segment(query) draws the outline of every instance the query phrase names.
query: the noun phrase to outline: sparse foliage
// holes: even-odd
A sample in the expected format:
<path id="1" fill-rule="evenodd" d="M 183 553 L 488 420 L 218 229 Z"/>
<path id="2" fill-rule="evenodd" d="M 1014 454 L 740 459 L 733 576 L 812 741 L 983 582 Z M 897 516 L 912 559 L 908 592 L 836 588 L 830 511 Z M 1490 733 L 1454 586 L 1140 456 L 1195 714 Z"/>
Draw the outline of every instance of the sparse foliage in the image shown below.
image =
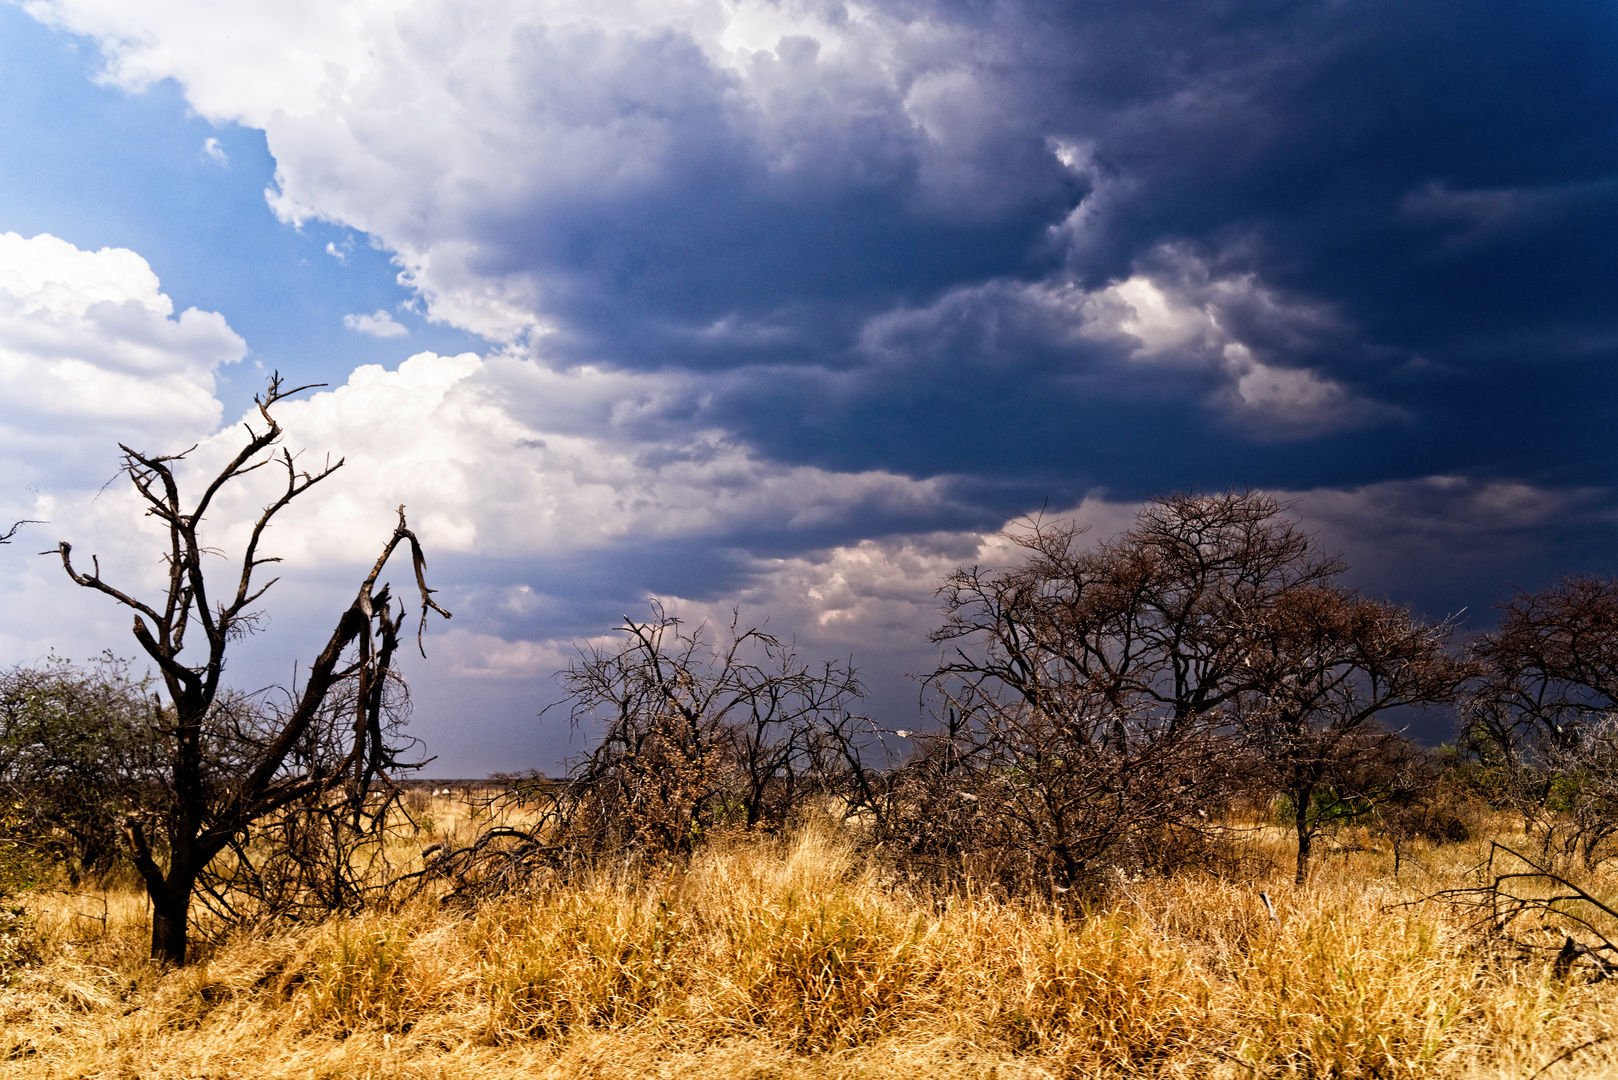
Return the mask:
<path id="1" fill-rule="evenodd" d="M 1277 599 L 1252 621 L 1245 660 L 1247 686 L 1235 697 L 1233 715 L 1243 742 L 1263 767 L 1266 782 L 1286 798 L 1297 843 L 1296 882 L 1304 883 L 1315 836 L 1332 818 L 1369 812 L 1379 801 L 1409 799 L 1406 741 L 1377 722 L 1391 710 L 1451 702 L 1473 672 L 1471 666 L 1449 655 L 1449 627 L 1427 624 L 1395 605 L 1367 599 L 1336 585 L 1311 584 Z"/>
<path id="2" fill-rule="evenodd" d="M 1332 580 L 1346 568 L 1340 559 L 1322 555 L 1273 498 L 1250 492 L 1208 496 L 1181 494 L 1151 501 L 1125 534 L 1087 546 L 1080 544 L 1081 529 L 1071 522 L 1036 519 L 1013 539 L 1030 554 L 1020 566 L 1000 569 L 964 568 L 948 576 L 940 592 L 947 618 L 935 641 L 974 640 L 974 653 L 958 649 L 940 673 L 999 686 L 1035 707 L 1058 715 L 1075 713 L 1064 699 L 1082 693 L 1086 705 L 1167 734 L 1217 713 L 1248 685 L 1247 654 L 1253 625 L 1290 596 Z"/>

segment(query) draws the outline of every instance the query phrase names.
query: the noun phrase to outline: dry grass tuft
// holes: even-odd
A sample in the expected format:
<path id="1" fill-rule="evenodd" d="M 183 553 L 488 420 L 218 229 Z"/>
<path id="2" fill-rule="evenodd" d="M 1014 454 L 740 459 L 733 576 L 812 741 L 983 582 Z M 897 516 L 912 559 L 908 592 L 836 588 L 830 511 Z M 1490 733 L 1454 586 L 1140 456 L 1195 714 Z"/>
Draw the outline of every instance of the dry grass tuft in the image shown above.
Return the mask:
<path id="1" fill-rule="evenodd" d="M 1464 878 L 1477 847 L 1460 845 L 1418 853 L 1419 884 L 1391 879 L 1391 857 L 1362 851 L 1325 860 L 1309 888 L 1188 877 L 1120 884 L 1115 904 L 1081 915 L 985 897 L 919 898 L 860 864 L 832 826 L 819 826 L 787 840 L 714 843 L 681 870 L 601 873 L 565 886 L 540 881 L 527 893 L 457 914 L 424 897 L 398 909 L 226 941 L 191 969 L 159 974 L 142 963 L 145 909 L 133 894 L 39 896 L 38 921 L 48 962 L 22 970 L 1 997 L 0 1078 L 556 1077 L 1066 1077 L 1132 1075 L 1222 1077 L 1498 1077 L 1615 1075 L 1608 985 L 1555 981 L 1545 965 L 1492 956 L 1442 911 L 1408 900 Z M 1257 895 L 1262 888 L 1275 900 L 1274 922 Z"/>

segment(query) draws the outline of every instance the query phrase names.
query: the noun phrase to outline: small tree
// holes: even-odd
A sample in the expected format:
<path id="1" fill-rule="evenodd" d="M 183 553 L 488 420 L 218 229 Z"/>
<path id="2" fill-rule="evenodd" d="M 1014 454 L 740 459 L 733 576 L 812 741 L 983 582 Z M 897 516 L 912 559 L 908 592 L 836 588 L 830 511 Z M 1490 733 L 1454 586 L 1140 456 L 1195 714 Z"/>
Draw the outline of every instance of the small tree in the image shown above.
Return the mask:
<path id="1" fill-rule="evenodd" d="M 119 821 L 159 774 L 159 747 L 152 736 L 162 712 L 150 694 L 152 680 L 132 677 L 126 663 L 108 654 L 84 669 L 54 656 L 42 664 L 0 670 L 0 796 L 12 809 L 15 832 L 78 880 L 81 874 L 100 874 L 112 868 L 120 846 Z"/>
<path id="2" fill-rule="evenodd" d="M 1609 716 L 1618 706 L 1618 579 L 1588 576 L 1565 578 L 1537 593 L 1520 592 L 1502 606 L 1502 619 L 1496 631 L 1476 637 L 1472 651 L 1483 666 L 1483 680 L 1468 698 L 1467 717 L 1473 737 L 1491 742 L 1514 761 L 1540 758 L 1554 750 L 1569 750 L 1577 745 L 1584 730 Z"/>
<path id="3" fill-rule="evenodd" d="M 1337 585 L 1315 585 L 1292 592 L 1262 613 L 1249 627 L 1244 664 L 1248 673 L 1234 712 L 1247 747 L 1263 763 L 1271 785 L 1288 799 L 1297 846 L 1295 882 L 1304 884 L 1314 839 L 1323 825 L 1344 814 L 1368 811 L 1399 774 L 1395 761 L 1404 756 L 1404 740 L 1376 722 L 1392 709 L 1452 702 L 1474 670 L 1448 654 L 1449 626 L 1426 624 L 1395 605 L 1367 599 Z"/>
<path id="4" fill-rule="evenodd" d="M 260 711 L 247 722 L 221 684 L 228 646 L 255 626 L 255 605 L 276 581 L 258 582 L 260 568 L 278 561 L 259 552 L 265 531 L 279 512 L 343 465 L 342 460 L 314 472 L 300 470 L 293 454 L 279 446 L 283 432 L 272 412 L 279 401 L 308 387 L 286 389 L 277 375 L 257 402 L 262 430 L 246 423 L 246 443 L 206 485 L 194 504 L 186 506 L 174 466 L 187 455 L 149 456 L 122 445 L 123 467 L 146 509 L 167 531 L 167 584 L 157 602 L 148 603 L 104 580 L 94 559 L 88 574 L 75 567 L 70 543 L 58 545 L 63 565 L 72 582 L 104 594 L 134 612 L 133 635 L 156 668 L 170 701 L 158 731 L 164 759 L 159 792 L 123 824 L 129 850 L 153 905 L 151 957 L 166 964 L 186 963 L 191 902 L 199 877 L 217 855 L 242 839 L 254 823 L 311 796 L 342 790 L 357 815 L 369 788 L 398 764 L 398 746 L 387 737 L 386 699 L 405 615 L 403 604 L 395 614 L 388 584 L 377 585 L 384 567 L 401 543 L 410 549 L 424 624 L 429 608 L 448 618 L 425 583 L 423 552 L 400 507 L 398 524 L 298 688 L 294 686 L 284 707 Z M 201 528 L 221 488 L 265 467 L 284 472 L 284 485 L 254 521 L 231 577 L 217 595 L 203 565 L 216 552 L 203 541 Z M 337 754 L 309 751 L 337 746 Z"/>
<path id="5" fill-rule="evenodd" d="M 1483 675 L 1464 703 L 1465 736 L 1473 748 L 1503 771 L 1507 796 L 1549 848 L 1553 843 L 1578 854 L 1591 866 L 1601 858 L 1601 842 L 1618 832 L 1618 747 L 1613 718 L 1618 712 L 1618 577 L 1567 577 L 1536 593 L 1520 592 L 1503 605 L 1500 626 L 1472 642 Z"/>

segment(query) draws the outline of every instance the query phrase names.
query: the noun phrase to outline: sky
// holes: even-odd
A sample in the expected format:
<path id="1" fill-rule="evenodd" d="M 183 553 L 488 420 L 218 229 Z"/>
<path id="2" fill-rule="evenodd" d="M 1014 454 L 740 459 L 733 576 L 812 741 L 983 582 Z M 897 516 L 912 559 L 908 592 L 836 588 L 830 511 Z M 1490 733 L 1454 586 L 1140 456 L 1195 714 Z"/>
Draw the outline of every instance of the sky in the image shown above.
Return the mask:
<path id="1" fill-rule="evenodd" d="M 136 590 L 155 588 L 159 547 L 117 478 L 117 443 L 192 454 L 194 476 L 228 452 L 269 373 L 324 386 L 282 407 L 288 447 L 346 464 L 271 532 L 280 572 L 262 633 L 239 646 L 229 676 L 248 689 L 284 680 L 313 654 L 405 504 L 452 622 L 433 628 L 407 672 L 435 776 L 554 767 L 581 742 L 546 706 L 572 650 L 660 600 L 689 624 L 763 623 L 810 659 L 853 657 L 880 716 L 913 718 L 944 573 L 1011 557 L 1001 530 L 1031 511 L 1077 515 L 1099 538 L 1126 527 L 1143 499 L 1178 490 L 1266 489 L 1352 565 L 1353 585 L 1469 631 L 1488 628 L 1499 600 L 1571 572 L 1618 572 L 1613 424 L 1618 385 L 1618 9 L 1605 2 L 1303 0 L 893 0 L 566 0 L 241 2 L 34 0 L 0 7 L 0 518 L 39 520 L 0 553 L 0 663 L 135 651 L 123 613 L 71 584 L 43 550 L 66 538 Z M 244 489 L 218 508 L 212 536 L 228 551 L 264 493 Z"/>

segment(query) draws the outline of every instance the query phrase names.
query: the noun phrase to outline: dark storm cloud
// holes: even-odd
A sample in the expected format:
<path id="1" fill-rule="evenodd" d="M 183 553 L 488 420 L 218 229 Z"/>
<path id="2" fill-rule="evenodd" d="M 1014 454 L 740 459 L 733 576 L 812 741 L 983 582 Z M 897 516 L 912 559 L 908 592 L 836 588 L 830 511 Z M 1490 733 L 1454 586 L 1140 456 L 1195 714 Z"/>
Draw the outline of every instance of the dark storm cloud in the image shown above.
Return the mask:
<path id="1" fill-rule="evenodd" d="M 1349 579 L 1379 595 L 1396 598 L 1435 618 L 1454 617 L 1462 606 L 1470 608 L 1462 625 L 1487 627 L 1493 624 L 1493 606 L 1517 589 L 1536 590 L 1548 584 L 1561 562 L 1594 573 L 1618 572 L 1618 556 L 1611 548 L 1612 527 L 1618 520 L 1618 500 L 1611 490 L 1594 487 L 1547 489 L 1509 480 L 1482 481 L 1460 477 L 1428 477 L 1416 480 L 1392 481 L 1347 491 L 1315 491 L 1298 496 L 1281 495 L 1326 551 L 1346 553 L 1351 566 Z"/>
<path id="2" fill-rule="evenodd" d="M 1610 298 L 1618 242 L 1618 84 L 1608 74 L 1618 29 L 1611 5 L 1301 0 L 1058 3 L 903 0 L 869 5 L 741 0 L 720 10 L 668 1 L 576 10 L 513 0 L 468 16 L 457 4 L 417 0 L 383 22 L 276 28 L 283 39 L 245 75 L 164 42 L 163 15 L 75 15 L 72 0 L 55 0 L 56 18 L 90 23 L 127 84 L 172 71 L 202 114 L 264 127 L 278 167 L 272 203 L 287 220 L 326 220 L 365 230 L 392 252 L 436 319 L 504 341 L 525 339 L 543 364 L 690 375 L 677 423 L 714 423 L 779 459 L 1019 484 L 1040 470 L 1143 491 L 1186 482 L 1355 483 L 1440 473 L 1517 474 L 1563 484 L 1594 480 L 1611 455 L 1579 434 L 1604 424 L 1618 315 Z M 310 90 L 314 62 L 329 65 L 330 88 Z"/>
<path id="3" fill-rule="evenodd" d="M 686 108 L 666 170 L 628 195 L 513 208 L 490 271 L 536 270 L 557 284 L 546 355 L 632 367 L 731 369 L 709 404 L 712 414 L 783 459 L 1020 479 L 1041 468 L 1143 490 L 1181 482 L 1190 455 L 1207 482 L 1346 483 L 1469 469 L 1566 483 L 1602 480 L 1612 455 L 1584 434 L 1609 420 L 1608 370 L 1618 338 L 1618 84 L 1606 74 L 1618 40 L 1610 7 L 1593 4 L 1198 3 L 907 6 L 906 13 L 950 27 L 969 53 L 951 58 L 981 81 L 979 132 L 940 151 L 879 94 L 863 121 L 804 74 L 765 146 L 729 113 L 721 77 L 665 91 Z M 1085 339 L 1049 312 L 1030 312 L 1025 283 L 1095 291 L 1137 274 L 1171 288 L 1184 271 L 1163 267 L 1166 249 L 1225 281 L 1247 277 L 1286 300 L 1279 309 L 1194 298 L 1263 363 L 1316 373 L 1367 406 L 1356 425 L 1233 424 L 1216 408 L 1221 374 L 1205 365 L 1130 365 L 1119 342 Z M 692 49 L 674 59 L 660 40 L 622 65 L 705 68 Z M 759 63 L 814 65 L 812 41 Z M 908 77 L 921 78 L 928 59 L 911 56 Z M 1322 316 L 1300 328 L 1298 311 Z"/>
<path id="4" fill-rule="evenodd" d="M 695 46 L 678 34 L 551 33 L 525 34 L 513 46 L 534 79 L 582 78 L 590 83 L 589 106 L 658 130 L 656 178 L 628 175 L 612 185 L 492 206 L 471 222 L 481 248 L 471 268 L 491 277 L 533 273 L 540 281 L 546 314 L 561 332 L 544 343 L 547 357 L 647 367 L 675 364 L 704 369 L 760 360 L 839 364 L 864 318 L 899 304 L 925 302 L 958 283 L 1050 271 L 1060 254 L 1046 233 L 1083 198 L 1089 184 L 1052 156 L 1038 114 L 1024 114 L 1017 84 L 998 77 L 1018 47 L 1015 35 L 992 34 L 969 46 L 969 56 L 929 57 L 922 45 L 901 46 L 899 85 L 817 63 L 818 44 L 807 38 L 783 39 L 773 53 L 757 53 L 745 75 L 754 95 L 737 100 L 735 75 L 716 72 Z M 920 80 L 946 63 L 979 75 L 986 100 L 972 102 L 971 115 L 942 117 L 941 146 L 906 112 Z M 548 121 L 571 96 L 543 84 L 532 88 Z M 606 124 L 604 116 L 569 117 L 574 123 Z M 966 43 L 954 26 L 949 43 Z"/>
<path id="5" fill-rule="evenodd" d="M 852 8 L 833 2 L 737 3 L 718 13 L 670 2 L 574 10 L 516 1 L 479 10 L 419 0 L 380 22 L 278 27 L 244 72 L 174 44 L 170 15 L 88 14 L 58 0 L 41 14 L 96 35 L 125 85 L 173 73 L 203 115 L 264 127 L 278 168 L 277 212 L 360 227 L 394 252 L 439 319 L 500 338 L 540 322 L 533 349 L 545 363 L 688 373 L 697 381 L 667 422 L 716 423 L 780 460 L 954 475 L 993 490 L 1050 476 L 1142 492 L 1191 482 L 1342 485 L 1434 474 L 1511 475 L 1560 486 L 1607 482 L 1611 358 L 1618 345 L 1618 81 L 1610 77 L 1618 14 L 1608 3 L 1433 0 L 893 1 Z M 1212 328 L 1177 336 L 1108 316 L 1129 281 L 1148 281 L 1169 304 L 1165 325 L 1200 311 Z M 337 82 L 311 90 L 317 68 Z"/>

